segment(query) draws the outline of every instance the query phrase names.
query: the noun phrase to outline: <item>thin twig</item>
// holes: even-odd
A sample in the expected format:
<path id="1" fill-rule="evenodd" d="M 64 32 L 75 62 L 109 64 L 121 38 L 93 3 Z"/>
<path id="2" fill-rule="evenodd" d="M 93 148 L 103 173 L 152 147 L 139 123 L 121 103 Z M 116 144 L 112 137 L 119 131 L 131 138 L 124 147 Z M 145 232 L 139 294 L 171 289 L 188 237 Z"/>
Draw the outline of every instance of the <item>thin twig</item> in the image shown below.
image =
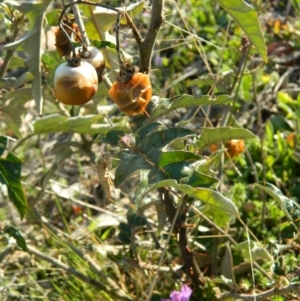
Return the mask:
<path id="1" fill-rule="evenodd" d="M 204 285 L 205 281 L 201 271 L 196 261 L 193 253 L 188 247 L 187 229 L 186 220 L 186 216 L 189 209 L 189 205 L 188 207 L 184 198 L 180 203 L 181 212 L 179 216 L 176 220 L 175 226 L 173 231 L 174 235 L 178 237 L 178 244 L 181 251 L 181 255 L 184 261 L 184 268 L 186 273 L 192 280 L 195 286 Z M 175 206 L 168 190 L 162 188 L 162 192 L 164 196 L 164 200 L 165 208 L 169 220 L 175 219 L 175 214 L 179 210 Z"/>
<path id="2" fill-rule="evenodd" d="M 13 246 L 9 246 L 1 253 L 0 254 L 0 263 L 4 261 L 4 260 L 8 255 L 12 255 L 14 253 L 15 249 L 15 247 Z"/>
<path id="3" fill-rule="evenodd" d="M 233 245 L 237 245 L 238 243 L 224 230 L 216 224 L 204 214 L 194 206 L 192 206 L 193 211 L 197 213 L 199 215 L 205 220 L 213 226 L 221 233 L 228 238 L 228 239 Z M 256 268 L 270 280 L 272 280 L 272 277 L 266 272 L 263 269 L 257 262 L 255 262 L 253 263 Z M 257 239 L 252 232 L 248 229 L 249 232 L 253 238 L 257 241 L 258 241 Z M 243 223 L 241 219 L 238 220 L 244 225 L 245 229 L 246 227 L 247 226 Z"/>
<path id="4" fill-rule="evenodd" d="M 164 266 L 160 266 L 153 264 L 146 263 L 139 260 L 139 262 L 129 259 L 125 259 L 125 260 L 128 265 L 141 270 L 148 270 L 160 272 L 167 273 L 172 273 L 175 271 L 171 268 L 173 267 Z"/>
<path id="5" fill-rule="evenodd" d="M 166 254 L 168 249 L 169 248 L 165 247 L 163 250 L 162 254 L 161 254 L 159 262 L 157 266 L 157 271 L 154 276 L 154 278 L 150 284 L 150 285 L 147 292 L 147 296 L 145 301 L 149 301 L 151 297 L 158 278 L 158 272 L 163 263 L 165 259 Z M 181 206 L 181 203 L 180 203 L 177 208 L 177 209 L 174 213 L 172 223 L 169 231 L 168 236 L 166 240 L 166 246 L 169 246 L 168 245 L 174 230 L 177 220 Z"/>
<path id="6" fill-rule="evenodd" d="M 138 44 L 143 42 L 143 39 L 140 33 L 136 27 L 132 20 L 128 14 L 127 11 L 123 11 L 122 13 L 125 17 L 127 24 L 132 30 L 132 32 L 136 41 Z"/>
<path id="7" fill-rule="evenodd" d="M 281 296 L 294 292 L 296 292 L 299 296 L 300 292 L 300 282 L 294 282 L 296 283 L 291 283 L 285 287 L 281 288 L 275 287 L 267 291 L 258 294 L 252 295 L 245 294 L 233 293 L 229 292 L 221 294 L 222 295 L 218 298 L 221 300 L 230 299 L 250 301 L 263 300 L 269 298 L 273 296 Z"/>
<path id="8" fill-rule="evenodd" d="M 121 66 L 123 62 L 121 57 L 120 50 L 120 40 L 119 36 L 120 28 L 120 22 L 121 14 L 119 13 L 117 14 L 116 27 L 116 49 L 117 53 L 118 61 L 120 65 Z"/>
<path id="9" fill-rule="evenodd" d="M 90 44 L 89 38 L 88 38 L 83 21 L 80 13 L 78 5 L 74 5 L 72 8 L 73 13 L 77 24 L 79 28 L 79 30 L 81 34 L 81 38 L 83 42 L 86 46 L 89 46 Z M 74 0 L 70 0 L 70 3 L 75 3 L 75 1 Z"/>

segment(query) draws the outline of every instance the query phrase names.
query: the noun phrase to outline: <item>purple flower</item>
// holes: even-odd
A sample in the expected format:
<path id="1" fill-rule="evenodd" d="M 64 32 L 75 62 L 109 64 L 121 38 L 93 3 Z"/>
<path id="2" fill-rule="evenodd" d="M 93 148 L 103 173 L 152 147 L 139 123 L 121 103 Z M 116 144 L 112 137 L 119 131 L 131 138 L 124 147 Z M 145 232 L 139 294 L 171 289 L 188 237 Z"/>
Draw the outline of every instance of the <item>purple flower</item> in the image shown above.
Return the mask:
<path id="1" fill-rule="evenodd" d="M 191 297 L 192 292 L 191 288 L 184 284 L 181 288 L 179 292 L 177 291 L 175 291 L 171 292 L 170 297 L 170 299 L 163 299 L 160 301 L 189 301 L 190 295 Z"/>

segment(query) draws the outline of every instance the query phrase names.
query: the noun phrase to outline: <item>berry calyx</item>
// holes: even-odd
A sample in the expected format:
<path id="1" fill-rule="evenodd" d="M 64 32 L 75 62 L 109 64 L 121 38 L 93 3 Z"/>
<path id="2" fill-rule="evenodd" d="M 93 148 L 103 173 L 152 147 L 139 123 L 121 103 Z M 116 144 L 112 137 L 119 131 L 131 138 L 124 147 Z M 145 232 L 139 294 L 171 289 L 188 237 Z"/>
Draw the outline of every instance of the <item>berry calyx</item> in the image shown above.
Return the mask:
<path id="1" fill-rule="evenodd" d="M 77 55 L 83 60 L 91 64 L 96 70 L 98 77 L 98 83 L 99 85 L 102 81 L 102 77 L 106 66 L 104 58 L 102 53 L 97 48 L 89 46 L 85 46 L 81 47 L 77 47 L 75 50 L 76 55 Z"/>

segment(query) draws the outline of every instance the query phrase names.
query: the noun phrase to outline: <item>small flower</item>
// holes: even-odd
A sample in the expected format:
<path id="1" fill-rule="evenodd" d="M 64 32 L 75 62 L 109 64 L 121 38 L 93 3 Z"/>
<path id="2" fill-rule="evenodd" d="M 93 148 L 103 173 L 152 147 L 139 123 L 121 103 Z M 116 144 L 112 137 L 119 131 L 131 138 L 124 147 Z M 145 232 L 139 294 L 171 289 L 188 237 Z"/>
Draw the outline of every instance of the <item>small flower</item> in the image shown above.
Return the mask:
<path id="1" fill-rule="evenodd" d="M 181 288 L 179 292 L 177 291 L 175 291 L 171 292 L 170 297 L 170 299 L 163 299 L 160 301 L 189 301 L 190 295 L 191 297 L 192 292 L 191 288 L 184 284 Z"/>

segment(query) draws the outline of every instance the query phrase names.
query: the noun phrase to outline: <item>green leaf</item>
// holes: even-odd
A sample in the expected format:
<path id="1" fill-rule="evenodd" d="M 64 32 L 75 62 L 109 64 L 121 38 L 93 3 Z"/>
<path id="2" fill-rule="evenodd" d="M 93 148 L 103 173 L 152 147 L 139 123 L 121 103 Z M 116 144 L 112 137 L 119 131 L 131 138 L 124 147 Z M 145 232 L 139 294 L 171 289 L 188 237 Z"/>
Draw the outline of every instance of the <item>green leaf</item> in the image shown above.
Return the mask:
<path id="1" fill-rule="evenodd" d="M 282 240 L 290 239 L 294 239 L 297 233 L 299 232 L 296 226 L 292 223 L 288 224 L 290 225 L 284 227 L 280 232 L 280 236 Z"/>
<path id="2" fill-rule="evenodd" d="M 181 95 L 171 99 L 160 99 L 157 105 L 147 120 L 147 124 L 153 121 L 159 117 L 169 112 L 180 108 L 196 106 L 223 104 L 229 104 L 234 100 L 229 96 L 225 95 L 221 95 L 215 98 L 211 98 L 211 96 L 205 96 L 195 97 L 191 95 Z"/>
<path id="3" fill-rule="evenodd" d="M 23 86 L 29 82 L 32 81 L 33 77 L 31 73 L 29 72 L 25 72 L 18 78 L 13 77 L 1 79 L 0 82 L 0 87 L 9 90 L 13 90 L 3 95 L 2 101 L 5 99 L 10 99 L 8 94 L 18 91 L 16 89 L 22 86 Z M 18 90 L 30 90 L 30 100 L 32 99 L 32 93 L 31 89 L 24 88 Z M 21 95 L 22 97 L 23 98 L 27 96 L 27 92 L 26 95 Z"/>
<path id="4" fill-rule="evenodd" d="M 109 41 L 104 41 L 94 40 L 91 42 L 91 46 L 93 46 L 99 49 L 108 47 L 114 49 L 116 48 L 116 45 Z"/>
<path id="5" fill-rule="evenodd" d="M 162 230 L 166 222 L 167 216 L 165 211 L 164 208 L 165 205 L 160 201 L 162 200 L 153 200 L 149 198 L 143 198 L 139 203 L 138 209 L 138 213 L 140 214 L 144 212 L 146 210 L 153 206 L 155 206 L 157 212 L 158 222 L 158 231 Z M 139 195 L 140 191 L 143 191 L 148 184 L 148 172 L 144 170 L 140 172 L 140 181 L 138 186 L 135 192 L 135 195 Z"/>
<path id="6" fill-rule="evenodd" d="M 30 88 L 20 88 L 22 89 L 13 90 L 3 95 L 0 100 L 1 112 L 2 114 L 1 119 L 12 129 L 14 133 L 18 138 L 23 138 L 19 130 L 20 124 L 21 126 L 22 115 L 26 110 L 24 107 L 24 105 L 27 101 L 32 99 L 32 92 Z"/>
<path id="7" fill-rule="evenodd" d="M 115 186 L 118 187 L 127 179 L 132 175 L 138 171 L 145 172 L 147 173 L 147 177 L 142 179 L 136 192 L 136 195 L 145 188 L 166 179 L 174 179 L 181 183 L 187 184 L 192 186 L 205 187 L 211 187 L 213 184 L 218 183 L 218 179 L 209 175 L 204 174 L 198 171 L 193 165 L 193 163 L 198 161 L 189 161 L 177 162 L 166 165 L 161 168 L 150 162 L 147 158 L 140 155 L 141 154 L 134 153 L 130 150 L 123 150 L 117 155 L 120 160 L 120 163 L 117 168 L 115 179 Z M 144 181 L 146 181 L 144 185 Z"/>
<path id="8" fill-rule="evenodd" d="M 220 4 L 232 17 L 239 25 L 244 31 L 253 45 L 254 45 L 259 53 L 262 57 L 265 62 L 267 62 L 267 50 L 266 45 L 261 27 L 259 21 L 257 13 L 251 5 L 242 0 L 217 0 Z"/>
<path id="9" fill-rule="evenodd" d="M 166 128 L 161 123 L 155 122 L 144 126 L 136 132 L 136 145 L 130 149 L 121 151 L 118 155 L 120 162 L 116 172 L 115 185 L 118 187 L 133 174 L 138 171 L 147 172 L 147 186 L 152 185 L 166 179 L 174 179 L 182 183 L 188 184 L 192 186 L 209 187 L 219 181 L 216 178 L 202 173 L 197 170 L 200 165 L 198 161 L 201 157 L 190 152 L 177 151 L 173 152 L 163 152 L 164 148 L 177 139 L 186 138 L 195 135 L 194 132 L 183 128 Z M 144 184 L 140 183 L 140 189 Z M 197 162 L 197 167 L 193 165 Z M 136 193 L 139 194 L 139 188 Z"/>
<path id="10" fill-rule="evenodd" d="M 193 197 L 199 193 L 199 189 L 203 189 L 194 187 L 196 191 L 193 191 L 194 188 L 188 185 L 184 185 L 180 180 L 180 184 L 178 184 L 178 181 L 170 180 L 163 180 L 161 179 L 154 184 L 149 183 L 150 179 L 148 171 L 141 171 L 141 180 L 135 193 L 134 200 L 135 204 L 137 204 L 139 212 L 142 212 L 147 209 L 151 206 L 156 206 L 158 215 L 160 219 L 159 226 L 161 230 L 164 225 L 166 217 L 165 214 L 165 210 L 162 210 L 164 214 L 159 214 L 161 213 L 157 210 L 161 210 L 164 205 L 160 200 L 156 201 L 153 201 L 144 196 L 152 190 L 157 188 L 170 186 L 189 195 Z M 232 212 L 237 212 L 237 209 L 235 207 L 231 208 L 232 205 L 234 205 L 229 199 L 225 198 L 217 192 L 210 190 L 202 190 L 202 197 L 201 201 L 206 203 L 204 206 L 202 202 L 200 210 L 208 217 L 214 220 L 214 222 L 221 226 L 227 225 L 231 217 Z M 199 205 L 199 201 L 194 203 L 195 206 Z M 226 210 L 232 211 L 227 213 Z M 179 185 L 182 185 L 180 190 Z"/>
<path id="11" fill-rule="evenodd" d="M 174 179 L 183 184 L 187 184 L 194 187 L 204 187 L 208 188 L 212 186 L 214 184 L 219 182 L 220 181 L 216 178 L 208 176 L 197 171 L 190 162 L 186 161 L 187 162 L 178 162 L 169 164 L 164 166 L 163 170 L 169 177 L 170 178 Z"/>
<path id="12" fill-rule="evenodd" d="M 123 131 L 119 130 L 112 130 L 107 133 L 107 134 L 102 140 L 103 143 L 106 143 L 111 145 L 116 146 L 118 145 L 120 140 L 125 134 Z"/>
<path id="13" fill-rule="evenodd" d="M 254 261 L 261 258 L 272 262 L 273 260 L 272 256 L 269 254 L 265 247 L 262 246 L 258 243 L 254 241 L 245 241 L 243 242 L 238 244 L 234 246 L 233 247 L 233 248 L 242 252 L 243 256 L 243 258 L 245 258 L 249 261 L 252 259 Z M 250 253 L 251 251 L 251 255 Z"/>
<path id="14" fill-rule="evenodd" d="M 100 6 L 94 8 L 94 11 L 93 11 L 97 26 L 101 31 L 108 31 L 112 25 L 116 22 L 117 14 L 117 12 Z M 124 10 L 128 13 L 131 18 L 132 18 L 136 15 L 141 12 L 144 7 L 145 3 L 145 1 L 139 1 L 141 2 L 134 3 L 126 7 L 120 7 L 116 9 Z M 124 17 L 121 17 L 120 22 L 120 23 L 125 25 L 127 23 Z"/>
<path id="15" fill-rule="evenodd" d="M 190 152 L 180 151 L 170 151 L 168 152 L 162 152 L 157 163 L 159 168 L 163 170 L 170 178 L 179 181 L 183 184 L 187 184 L 196 187 L 204 187 L 209 188 L 214 184 L 220 182 L 217 178 L 209 176 L 209 172 L 205 174 L 199 171 L 201 165 L 207 163 L 202 157 Z"/>
<path id="16" fill-rule="evenodd" d="M 58 26 L 59 24 L 59 18 L 62 11 L 62 9 L 52 9 L 51 11 L 46 14 L 46 17 L 45 15 L 48 25 L 53 26 Z"/>
<path id="17" fill-rule="evenodd" d="M 172 187 L 179 191 L 180 191 L 186 194 L 190 197 L 194 198 L 208 205 L 212 206 L 212 208 L 218 209 L 222 210 L 223 214 L 226 213 L 236 216 L 240 215 L 239 214 L 238 210 L 234 203 L 229 199 L 225 197 L 221 194 L 219 192 L 215 191 L 205 188 L 193 187 L 189 185 L 179 183 L 175 180 L 171 179 L 169 180 L 164 180 L 152 185 L 145 187 L 144 191 L 140 191 L 140 194 L 137 196 L 135 196 L 135 202 L 139 205 L 140 200 L 148 193 L 152 190 L 163 187 Z"/>
<path id="18" fill-rule="evenodd" d="M 156 130 L 166 129 L 167 127 L 161 123 L 159 122 L 152 122 L 154 123 L 147 124 L 138 128 L 137 129 L 135 133 L 136 145 L 139 146 L 148 134 Z"/>
<path id="19" fill-rule="evenodd" d="M 24 67 L 24 58 L 22 58 L 18 56 L 14 55 L 11 59 L 9 63 L 9 68 L 12 69 L 16 69 L 22 67 Z"/>
<path id="20" fill-rule="evenodd" d="M 101 115 L 90 115 L 71 117 L 70 118 L 57 114 L 53 114 L 39 119 L 34 122 L 34 131 L 36 134 L 58 132 L 62 132 L 75 133 L 88 134 L 92 135 L 101 133 L 106 134 L 112 130 L 124 130 L 129 131 L 126 126 L 126 122 L 127 121 L 123 120 L 119 123 L 111 125 L 106 122 L 105 118 Z"/>
<path id="21" fill-rule="evenodd" d="M 2 156 L 8 145 L 8 138 L 5 136 L 0 136 L 0 157 Z"/>
<path id="22" fill-rule="evenodd" d="M 6 226 L 4 229 L 4 233 L 8 234 L 9 236 L 14 238 L 16 240 L 17 246 L 23 250 L 23 251 L 27 251 L 27 246 L 26 241 L 21 231 L 18 229 L 10 225 L 11 226 Z"/>
<path id="23" fill-rule="evenodd" d="M 232 70 L 228 70 L 224 71 L 220 71 L 220 73 L 218 73 L 218 79 L 217 84 L 215 75 L 210 73 L 199 76 L 197 78 L 190 80 L 186 83 L 188 88 L 189 87 L 195 87 L 195 86 L 199 87 L 203 87 L 208 86 L 210 87 L 216 84 L 216 86 L 218 87 L 218 91 L 226 91 L 230 85 L 231 85 L 234 78 L 234 71 Z"/>
<path id="24" fill-rule="evenodd" d="M 11 5 L 15 6 L 15 8 L 19 10 L 27 16 L 29 20 L 29 24 L 28 33 L 23 37 L 17 41 L 9 44 L 5 45 L 5 49 L 16 50 L 22 46 L 24 51 L 27 52 L 26 64 L 28 67 L 28 71 L 31 72 L 34 78 L 32 84 L 32 95 L 36 102 L 38 109 L 39 114 L 42 114 L 43 100 L 42 91 L 41 68 L 41 63 L 40 63 L 42 48 L 42 39 L 44 19 L 44 15 L 46 10 L 48 6 L 51 2 L 51 0 L 44 0 L 39 3 L 35 2 L 28 2 L 6 1 Z"/>
<path id="25" fill-rule="evenodd" d="M 165 147 L 170 143 L 177 139 L 185 138 L 195 136 L 194 132 L 190 130 L 182 128 L 168 128 L 151 132 L 144 137 L 137 145 L 137 146 L 141 153 L 146 155 L 151 160 L 156 163 L 161 153 L 161 150 Z"/>
<path id="26" fill-rule="evenodd" d="M 120 159 L 120 163 L 116 170 L 114 183 L 116 187 L 118 187 L 129 177 L 137 171 L 151 168 L 151 165 L 142 157 L 138 154 L 133 153 L 131 150 L 121 150 L 116 156 Z"/>
<path id="27" fill-rule="evenodd" d="M 0 158 L 0 182 L 6 185 L 8 192 L 8 196 L 15 206 L 19 212 L 22 220 L 27 212 L 27 202 L 26 198 L 21 182 L 21 173 L 22 163 L 13 153 L 8 153 L 6 159 Z"/>
<path id="28" fill-rule="evenodd" d="M 255 182 L 254 186 L 264 191 L 265 192 L 275 200 L 278 206 L 284 213 L 288 220 L 296 226 L 299 226 L 296 228 L 300 229 L 300 208 L 299 204 L 283 195 L 281 191 L 277 187 L 272 184 L 268 183 L 264 183 L 264 185 Z M 289 228 L 286 230 L 290 230 L 293 228 Z"/>
<path id="29" fill-rule="evenodd" d="M 120 231 L 118 235 L 118 239 L 124 244 L 130 244 L 131 240 L 131 230 L 132 230 L 130 226 L 126 223 L 121 222 L 119 226 L 119 231 Z"/>
<path id="30" fill-rule="evenodd" d="M 159 168 L 172 163 L 183 162 L 192 162 L 197 161 L 202 159 L 202 157 L 191 152 L 183 151 L 165 151 L 167 152 L 162 152 L 157 163 Z"/>
<path id="31" fill-rule="evenodd" d="M 206 147 L 214 143 L 218 143 L 226 140 L 235 139 L 246 139 L 255 138 L 256 136 L 248 130 L 241 128 L 224 127 L 221 127 L 217 128 L 205 128 L 203 129 L 199 139 L 198 140 L 195 144 L 195 145 L 198 149 L 202 150 Z"/>
<path id="32" fill-rule="evenodd" d="M 128 224 L 132 227 L 139 227 L 144 226 L 146 225 L 146 221 L 145 217 L 138 215 L 136 211 L 132 209 L 130 209 L 127 213 L 127 218 Z"/>
<path id="33" fill-rule="evenodd" d="M 271 268 L 273 272 L 274 273 L 279 276 L 285 276 L 286 274 L 286 270 L 284 269 L 283 268 L 281 263 L 279 262 L 274 262 Z"/>

